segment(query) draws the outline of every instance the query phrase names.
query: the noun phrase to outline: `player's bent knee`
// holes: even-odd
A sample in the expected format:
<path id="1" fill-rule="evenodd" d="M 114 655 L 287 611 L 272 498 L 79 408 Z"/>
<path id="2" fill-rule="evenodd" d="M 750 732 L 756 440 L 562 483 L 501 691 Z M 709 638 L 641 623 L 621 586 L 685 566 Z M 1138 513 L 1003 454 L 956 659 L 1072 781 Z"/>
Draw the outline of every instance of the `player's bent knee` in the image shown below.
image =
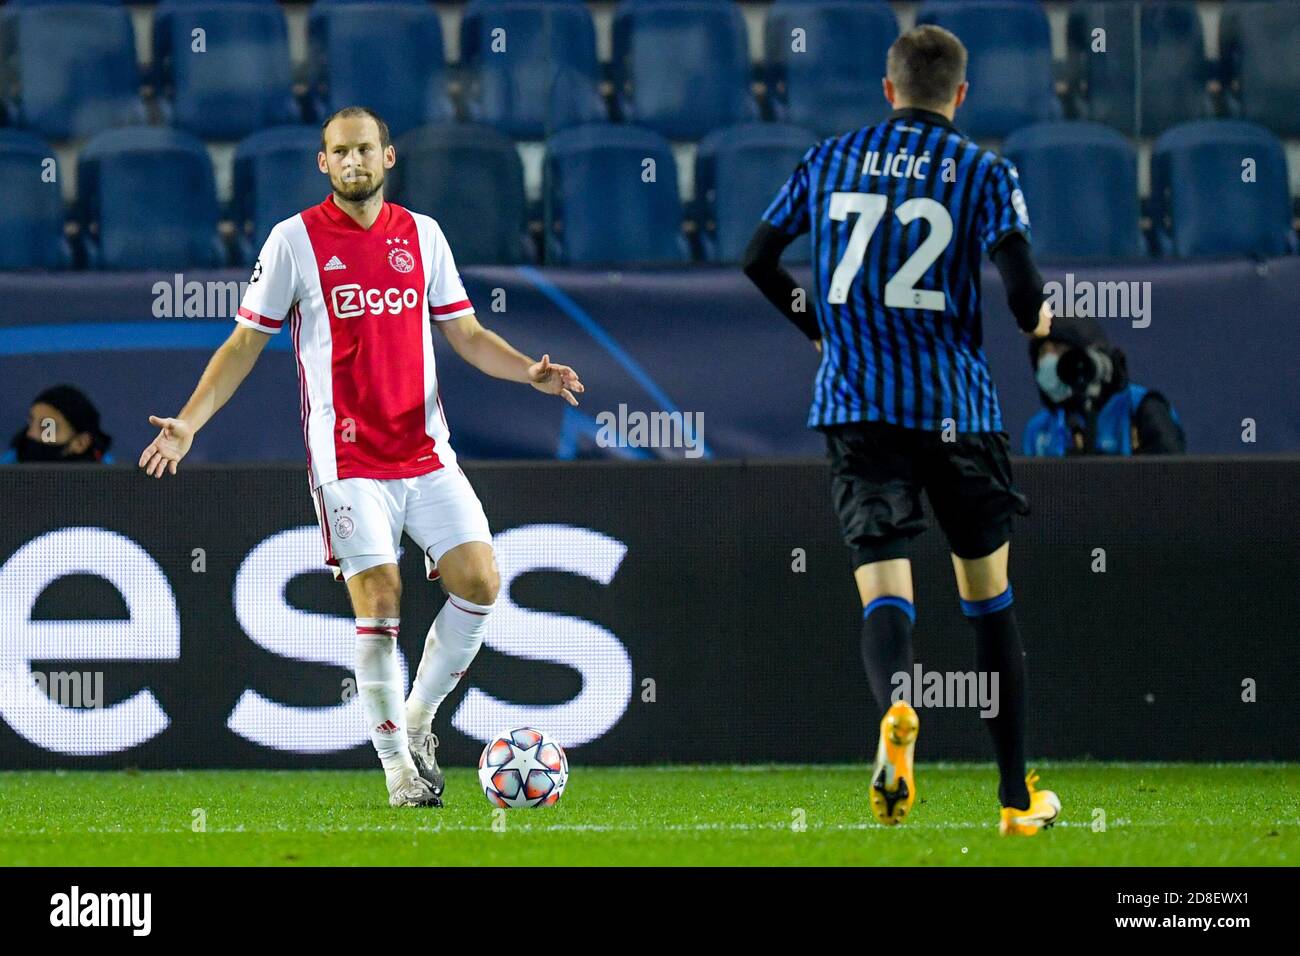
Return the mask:
<path id="1" fill-rule="evenodd" d="M 996 597 L 1006 592 L 1009 586 L 1008 566 L 1009 542 L 1005 542 L 991 552 L 979 557 L 966 557 L 954 551 L 952 558 L 959 593 L 962 599 L 968 601 L 981 601 Z"/>
<path id="2" fill-rule="evenodd" d="M 913 587 L 910 560 L 902 557 L 860 565 L 856 568 L 854 574 L 862 605 L 865 607 L 875 600 L 884 597 L 900 598 L 910 603 L 913 599 Z"/>
<path id="3" fill-rule="evenodd" d="M 476 570 L 457 581 L 454 589 L 448 588 L 458 596 L 482 605 L 490 605 L 495 602 L 499 591 L 499 577 L 494 566 Z"/>
<path id="4" fill-rule="evenodd" d="M 396 564 L 384 563 L 356 573 L 347 578 L 347 584 L 356 616 L 373 617 L 398 617 L 400 613 L 401 581 Z"/>
<path id="5" fill-rule="evenodd" d="M 489 605 L 495 602 L 499 591 L 500 581 L 494 553 L 490 545 L 483 542 L 468 542 L 446 552 L 438 561 L 442 581 L 448 592 L 469 601 L 482 605 Z"/>

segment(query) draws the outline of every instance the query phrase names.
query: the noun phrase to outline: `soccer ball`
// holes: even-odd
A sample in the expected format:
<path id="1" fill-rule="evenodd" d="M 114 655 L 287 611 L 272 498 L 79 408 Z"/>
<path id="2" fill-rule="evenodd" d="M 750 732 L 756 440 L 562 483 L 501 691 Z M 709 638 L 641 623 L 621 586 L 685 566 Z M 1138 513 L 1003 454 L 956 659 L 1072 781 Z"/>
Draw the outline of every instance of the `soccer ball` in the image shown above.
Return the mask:
<path id="1" fill-rule="evenodd" d="M 569 769 L 566 755 L 558 743 L 541 732 L 530 728 L 520 728 L 500 734 L 488 742 L 480 757 L 478 774 L 486 797 L 494 806 L 506 808 L 528 808 L 553 805 L 559 800 L 567 783 Z"/>

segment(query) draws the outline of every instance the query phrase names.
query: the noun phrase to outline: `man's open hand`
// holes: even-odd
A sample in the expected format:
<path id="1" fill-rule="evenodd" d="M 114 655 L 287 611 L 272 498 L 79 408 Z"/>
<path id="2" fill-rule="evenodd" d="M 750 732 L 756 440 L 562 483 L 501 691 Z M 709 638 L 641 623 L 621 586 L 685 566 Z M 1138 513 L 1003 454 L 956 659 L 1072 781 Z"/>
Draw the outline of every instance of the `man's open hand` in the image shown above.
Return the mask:
<path id="1" fill-rule="evenodd" d="M 544 355 L 541 360 L 530 366 L 528 370 L 530 381 L 534 388 L 548 394 L 559 394 L 571 405 L 575 406 L 579 404 L 574 393 L 582 393 L 585 389 L 574 370 L 568 366 L 550 363 L 548 355 Z"/>
<path id="2" fill-rule="evenodd" d="M 176 474 L 179 461 L 186 455 L 193 441 L 193 432 L 188 423 L 179 418 L 162 418 L 150 415 L 148 421 L 152 424 L 160 427 L 160 434 L 143 450 L 138 463 L 151 477 L 160 478 L 168 469 L 172 475 Z"/>

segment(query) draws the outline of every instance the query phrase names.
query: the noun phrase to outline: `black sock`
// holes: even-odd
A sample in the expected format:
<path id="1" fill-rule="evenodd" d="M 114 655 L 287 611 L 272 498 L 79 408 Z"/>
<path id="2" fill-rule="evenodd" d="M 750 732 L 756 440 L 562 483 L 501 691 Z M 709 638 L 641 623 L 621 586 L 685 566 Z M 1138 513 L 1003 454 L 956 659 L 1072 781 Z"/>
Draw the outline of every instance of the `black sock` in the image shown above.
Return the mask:
<path id="1" fill-rule="evenodd" d="M 889 708 L 894 687 L 893 676 L 898 673 L 912 674 L 913 664 L 912 630 L 916 612 L 911 602 L 899 597 L 887 596 L 872 600 L 864 609 L 861 647 L 864 666 L 872 692 L 882 717 Z"/>
<path id="2" fill-rule="evenodd" d="M 1000 774 L 999 797 L 1002 806 L 1027 810 L 1029 799 L 1025 778 L 1024 736 L 1026 687 L 1024 655 L 1012 601 L 1012 591 L 1010 585 L 1003 594 L 983 601 L 961 601 L 962 609 L 976 631 L 976 667 L 980 674 L 999 674 L 997 716 L 980 718 L 986 723 L 992 736 Z"/>

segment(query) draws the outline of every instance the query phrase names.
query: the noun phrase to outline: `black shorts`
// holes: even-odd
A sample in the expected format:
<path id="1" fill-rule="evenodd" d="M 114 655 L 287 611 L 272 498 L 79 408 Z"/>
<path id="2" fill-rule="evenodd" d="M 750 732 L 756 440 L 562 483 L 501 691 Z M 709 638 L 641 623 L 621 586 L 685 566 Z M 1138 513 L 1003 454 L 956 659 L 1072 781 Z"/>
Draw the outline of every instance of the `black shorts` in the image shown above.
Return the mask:
<path id="1" fill-rule="evenodd" d="M 881 422 L 857 422 L 820 427 L 826 436 L 832 468 L 832 494 L 844 541 L 853 553 L 853 566 L 908 556 L 908 542 L 929 526 L 920 499 L 924 488 L 952 552 L 961 558 L 979 558 L 994 552 L 1009 539 L 1013 514 L 1028 514 L 1028 500 L 1012 485 L 1008 436 L 1001 432 L 958 434 L 954 441 L 943 441 L 941 433 L 911 429 Z"/>

